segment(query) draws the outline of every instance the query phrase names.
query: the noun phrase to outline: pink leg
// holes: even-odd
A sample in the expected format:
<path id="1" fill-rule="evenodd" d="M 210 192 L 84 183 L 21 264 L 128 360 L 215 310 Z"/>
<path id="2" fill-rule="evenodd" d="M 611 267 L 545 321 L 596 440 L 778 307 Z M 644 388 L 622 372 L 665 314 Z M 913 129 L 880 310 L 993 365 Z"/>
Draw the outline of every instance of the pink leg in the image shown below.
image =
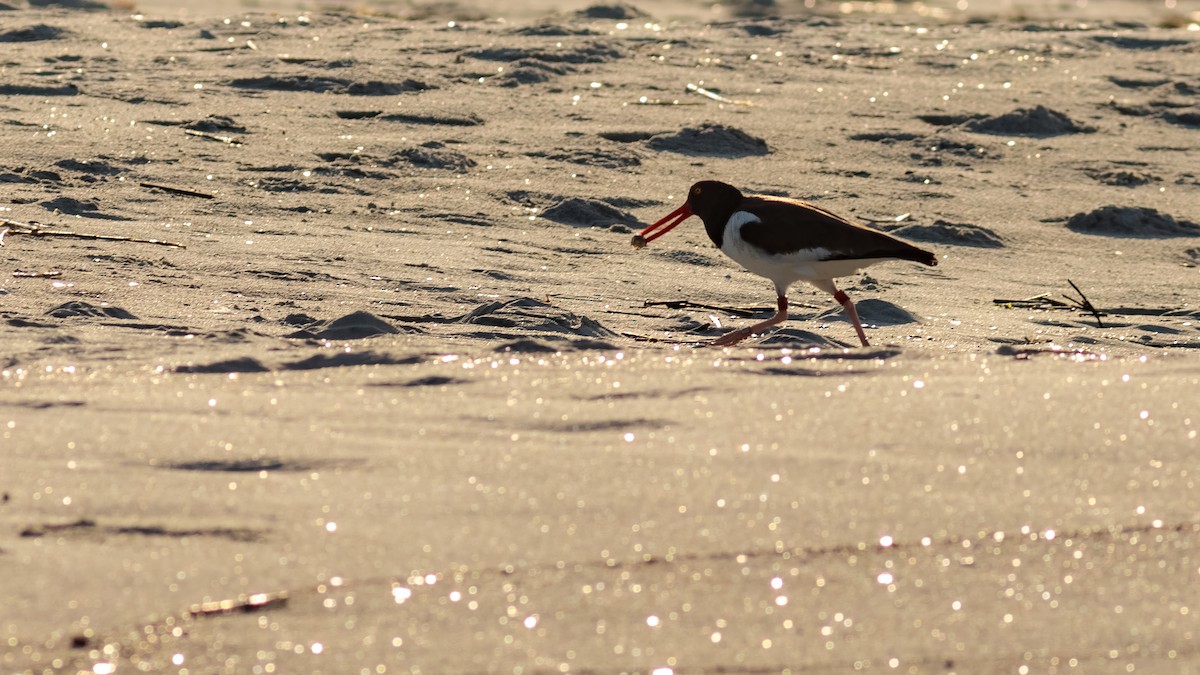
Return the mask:
<path id="1" fill-rule="evenodd" d="M 754 334 L 761 333 L 765 328 L 784 322 L 788 317 L 788 302 L 786 296 L 780 295 L 777 299 L 777 311 L 771 318 L 747 328 L 738 329 L 725 334 L 711 343 L 712 346 L 730 346 Z"/>
<path id="2" fill-rule="evenodd" d="M 851 320 L 863 347 L 870 346 L 862 326 L 854 304 L 843 290 L 837 290 L 834 294 L 834 298 L 841 304 L 844 310 Z"/>

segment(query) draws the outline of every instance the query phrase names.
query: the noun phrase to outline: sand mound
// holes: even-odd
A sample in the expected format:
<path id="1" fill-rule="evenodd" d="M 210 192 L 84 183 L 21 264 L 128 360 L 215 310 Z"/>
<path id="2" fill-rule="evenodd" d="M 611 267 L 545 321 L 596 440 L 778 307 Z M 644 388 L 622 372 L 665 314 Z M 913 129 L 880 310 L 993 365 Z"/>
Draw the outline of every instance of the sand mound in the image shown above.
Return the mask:
<path id="1" fill-rule="evenodd" d="M 759 156 L 769 154 L 771 150 L 765 140 L 751 135 L 738 129 L 720 124 L 705 123 L 697 127 L 688 127 L 678 132 L 655 135 L 648 140 L 646 144 L 650 149 L 688 155 L 731 157 Z"/>
<path id="2" fill-rule="evenodd" d="M 674 249 L 670 250 L 656 249 L 651 252 L 654 256 L 691 266 L 704 267 L 718 267 L 725 264 L 720 258 L 702 253 L 683 249 Z"/>
<path id="3" fill-rule="evenodd" d="M 1003 239 L 991 229 L 977 225 L 953 223 L 937 219 L 932 225 L 921 225 L 915 224 L 889 229 L 890 233 L 909 240 L 949 245 L 985 248 L 1001 248 L 1005 246 Z"/>
<path id="4" fill-rule="evenodd" d="M 630 20 L 647 15 L 643 11 L 631 5 L 619 3 L 617 4 L 602 4 L 590 6 L 576 13 L 576 17 L 588 19 L 623 20 Z"/>
<path id="5" fill-rule="evenodd" d="M 596 35 L 596 32 L 588 28 L 573 27 L 550 21 L 544 22 L 517 28 L 512 31 L 513 35 L 534 36 L 589 36 Z"/>
<path id="6" fill-rule="evenodd" d="M 383 334 L 395 334 L 403 332 L 417 332 L 416 328 L 408 327 L 403 331 L 384 320 L 368 312 L 362 311 L 357 311 L 334 320 L 312 324 L 301 330 L 284 337 L 302 339 L 349 340 L 365 338 Z"/>
<path id="7" fill-rule="evenodd" d="M 283 364 L 282 369 L 287 370 L 309 370 L 327 368 L 368 365 L 408 365 L 421 361 L 415 357 L 394 357 L 369 351 L 361 352 L 338 352 L 333 353 L 320 353 L 308 358 Z"/>
<path id="8" fill-rule="evenodd" d="M 529 157 L 538 157 L 592 167 L 600 167 L 618 169 L 634 166 L 639 166 L 642 162 L 638 154 L 632 151 L 621 149 L 608 149 L 596 148 L 594 149 L 573 149 L 546 151 L 534 151 L 526 153 Z"/>
<path id="9" fill-rule="evenodd" d="M 1200 128 L 1200 112 L 1184 112 L 1178 113 L 1167 111 L 1162 114 L 1162 118 L 1166 121 L 1177 125 L 1194 128 Z"/>
<path id="10" fill-rule="evenodd" d="M 616 224 L 635 226 L 640 225 L 638 219 L 621 210 L 614 207 L 603 201 L 583 198 L 570 198 L 561 201 L 543 212 L 542 217 L 553 222 L 578 227 L 606 227 Z"/>
<path id="11" fill-rule="evenodd" d="M 917 140 L 925 141 L 925 137 L 915 133 L 891 130 L 886 131 L 866 132 L 855 134 L 848 137 L 851 140 L 874 142 L 889 145 L 900 142 L 907 142 Z"/>
<path id="12" fill-rule="evenodd" d="M 1190 45 L 1191 41 L 1185 39 L 1165 38 L 1146 38 L 1110 35 L 1102 35 L 1091 38 L 1096 42 L 1113 46 L 1120 49 L 1133 50 L 1158 50 Z"/>
<path id="13" fill-rule="evenodd" d="M 843 348 L 849 344 L 834 340 L 832 337 L 801 329 L 793 328 L 783 328 L 769 334 L 760 341 L 761 344 L 768 345 L 799 347 Z M 800 372 L 790 372 L 786 374 L 794 375 L 803 374 Z"/>
<path id="14" fill-rule="evenodd" d="M 71 301 L 58 306 L 46 312 L 47 315 L 59 318 L 78 317 L 105 318 L 111 318 L 127 320 L 138 320 L 137 316 L 126 310 L 118 307 L 99 307 L 83 301 Z"/>
<path id="15" fill-rule="evenodd" d="M 554 50 L 543 50 L 520 47 L 487 47 L 462 51 L 463 56 L 480 60 L 506 62 L 511 63 L 524 60 L 552 63 L 586 64 L 608 62 L 622 57 L 622 51 L 610 44 L 596 41 L 569 48 Z"/>
<path id="16" fill-rule="evenodd" d="M 484 119 L 473 113 L 468 113 L 464 115 L 440 114 L 425 114 L 397 113 L 383 116 L 378 119 L 385 121 L 419 125 L 432 125 L 465 127 L 476 126 L 484 124 Z M 340 111 L 336 114 L 340 117 L 349 119 L 375 117 L 368 111 L 359 112 L 349 111 Z"/>
<path id="17" fill-rule="evenodd" d="M 164 469 L 180 471 L 212 472 L 223 473 L 256 473 L 262 471 L 289 471 L 310 470 L 310 466 L 287 461 L 273 457 L 252 457 L 243 459 L 221 459 L 174 462 L 157 465 Z"/>
<path id="18" fill-rule="evenodd" d="M 89 161 L 72 159 L 64 159 L 55 162 L 54 165 L 63 169 L 80 173 L 92 175 L 116 175 L 122 172 L 123 170 L 99 159 Z"/>
<path id="19" fill-rule="evenodd" d="M 60 39 L 70 35 L 68 31 L 58 27 L 42 24 L 29 27 L 0 32 L 0 43 L 25 42 L 43 41 Z"/>
<path id="20" fill-rule="evenodd" d="M 460 323 L 518 329 L 522 331 L 567 334 L 589 337 L 617 337 L 617 334 L 594 320 L 528 297 L 521 297 L 512 300 L 492 302 L 480 306 L 454 321 Z"/>
<path id="21" fill-rule="evenodd" d="M 603 63 L 623 58 L 623 51 L 610 44 L 594 41 L 566 49 L 544 50 L 521 47 L 487 47 L 462 51 L 462 56 L 485 61 L 503 62 L 507 64 L 501 74 L 492 78 L 501 86 L 510 87 L 547 82 L 555 77 L 577 72 L 580 65 Z"/>
<path id="22" fill-rule="evenodd" d="M 430 141 L 419 147 L 402 150 L 396 153 L 380 164 L 386 167 L 394 167 L 404 165 L 422 169 L 438 169 L 462 173 L 477 165 L 474 160 L 461 153 L 446 148 L 442 143 L 435 141 Z"/>
<path id="23" fill-rule="evenodd" d="M 99 209 L 98 205 L 94 202 L 78 200 L 70 197 L 58 197 L 53 199 L 47 200 L 38 204 L 47 210 L 54 211 L 68 215 L 94 215 Z"/>
<path id="24" fill-rule="evenodd" d="M 598 350 L 609 350 L 618 348 L 612 343 L 606 341 L 584 338 L 576 339 L 562 338 L 537 340 L 529 338 L 522 338 L 500 344 L 492 351 L 504 353 L 555 353 L 567 351 Z"/>
<path id="25" fill-rule="evenodd" d="M 206 364 L 195 365 L 191 364 L 176 367 L 174 372 L 181 373 L 243 373 L 266 372 L 270 370 L 254 357 L 241 357 L 230 359 L 221 360 Z"/>
<path id="26" fill-rule="evenodd" d="M 1067 220 L 1066 227 L 1073 231 L 1086 234 L 1148 238 L 1177 237 L 1191 237 L 1200 236 L 1200 225 L 1186 220 L 1177 220 L 1172 216 L 1147 207 L 1125 207 L 1108 205 L 1087 213 L 1078 213 Z"/>
<path id="27" fill-rule="evenodd" d="M 1156 176 L 1146 172 L 1123 170 L 1105 170 L 1097 169 L 1085 171 L 1088 176 L 1103 184 L 1124 187 L 1133 187 L 1143 185 L 1161 180 Z"/>
<path id="28" fill-rule="evenodd" d="M 428 84 L 410 79 L 397 82 L 386 82 L 374 80 L 354 81 L 343 78 L 323 76 L 302 75 L 264 76 L 232 79 L 224 83 L 229 87 L 259 91 L 282 91 L 343 94 L 354 96 L 387 96 L 422 91 L 433 88 Z"/>
<path id="29" fill-rule="evenodd" d="M 1078 124 L 1060 112 L 1039 105 L 1030 109 L 1018 109 L 1005 114 L 971 121 L 965 125 L 968 130 L 982 133 L 1044 137 L 1075 133 L 1089 133 L 1095 131 L 1094 128 Z"/>
<path id="30" fill-rule="evenodd" d="M 223 133 L 221 132 L 243 134 L 247 133 L 246 128 L 236 122 L 232 117 L 221 115 L 211 115 L 205 118 L 187 122 L 182 125 L 183 128 L 208 133 Z"/>
<path id="31" fill-rule="evenodd" d="M 919 323 L 920 319 L 908 311 L 893 303 L 881 299 L 867 298 L 856 302 L 856 309 L 864 325 L 889 326 Z M 821 320 L 838 319 L 850 322 L 840 307 L 834 307 L 816 316 Z"/>
<path id="32" fill-rule="evenodd" d="M 7 96 L 74 96 L 79 94 L 80 90 L 74 84 L 69 84 L 57 86 L 22 85 L 4 84 L 0 86 L 0 95 Z"/>

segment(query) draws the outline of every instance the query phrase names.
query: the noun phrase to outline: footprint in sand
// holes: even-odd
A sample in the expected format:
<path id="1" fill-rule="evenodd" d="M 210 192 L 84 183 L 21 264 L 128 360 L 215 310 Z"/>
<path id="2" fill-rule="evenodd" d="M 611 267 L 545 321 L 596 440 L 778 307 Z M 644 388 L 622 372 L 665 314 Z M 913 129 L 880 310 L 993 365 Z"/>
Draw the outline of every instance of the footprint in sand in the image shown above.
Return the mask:
<path id="1" fill-rule="evenodd" d="M 402 166 L 407 166 L 420 169 L 434 169 L 451 171 L 457 173 L 464 173 L 478 164 L 466 155 L 447 148 L 441 142 L 431 141 L 417 147 L 401 150 L 395 153 L 388 159 L 380 162 L 381 166 L 392 168 Z"/>
<path id="2" fill-rule="evenodd" d="M 1093 179 L 1103 184 L 1121 187 L 1135 187 L 1161 181 L 1159 177 L 1148 172 L 1124 169 L 1085 169 L 1084 173 Z"/>

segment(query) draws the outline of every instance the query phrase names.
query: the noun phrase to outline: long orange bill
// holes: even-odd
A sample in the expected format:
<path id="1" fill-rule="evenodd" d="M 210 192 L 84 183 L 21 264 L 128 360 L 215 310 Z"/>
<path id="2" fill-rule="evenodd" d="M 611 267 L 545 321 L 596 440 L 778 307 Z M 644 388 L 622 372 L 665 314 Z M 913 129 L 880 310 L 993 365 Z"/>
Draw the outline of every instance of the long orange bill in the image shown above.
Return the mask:
<path id="1" fill-rule="evenodd" d="M 692 215 L 693 215 L 687 203 L 685 204 L 658 221 L 644 229 L 639 234 L 644 240 L 647 243 L 665 234 L 669 231 Z"/>

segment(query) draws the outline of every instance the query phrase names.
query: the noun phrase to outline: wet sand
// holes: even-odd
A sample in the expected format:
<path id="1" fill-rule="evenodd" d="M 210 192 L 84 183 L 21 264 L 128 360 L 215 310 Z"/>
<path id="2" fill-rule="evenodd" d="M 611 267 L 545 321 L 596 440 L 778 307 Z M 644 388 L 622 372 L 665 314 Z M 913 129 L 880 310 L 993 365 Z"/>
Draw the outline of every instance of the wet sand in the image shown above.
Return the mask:
<path id="1" fill-rule="evenodd" d="M 0 12 L 0 219 L 0 461 L 0 668 L 5 672 L 927 672 L 1191 672 L 1200 670 L 1195 599 L 1200 525 L 1194 456 L 1200 447 L 1200 271 L 1200 30 L 1182 2 L 1134 23 L 1122 12 L 1034 17 L 869 12 L 693 17 L 673 6 L 461 18 L 322 12 L 25 10 Z M 630 235 L 678 206 L 692 181 L 705 178 L 815 202 L 936 251 L 938 268 L 890 262 L 843 280 L 875 346 L 862 349 L 831 297 L 796 285 L 789 323 L 731 349 L 704 347 L 714 337 L 772 314 L 774 290 L 715 251 L 696 219 L 638 251 Z"/>

